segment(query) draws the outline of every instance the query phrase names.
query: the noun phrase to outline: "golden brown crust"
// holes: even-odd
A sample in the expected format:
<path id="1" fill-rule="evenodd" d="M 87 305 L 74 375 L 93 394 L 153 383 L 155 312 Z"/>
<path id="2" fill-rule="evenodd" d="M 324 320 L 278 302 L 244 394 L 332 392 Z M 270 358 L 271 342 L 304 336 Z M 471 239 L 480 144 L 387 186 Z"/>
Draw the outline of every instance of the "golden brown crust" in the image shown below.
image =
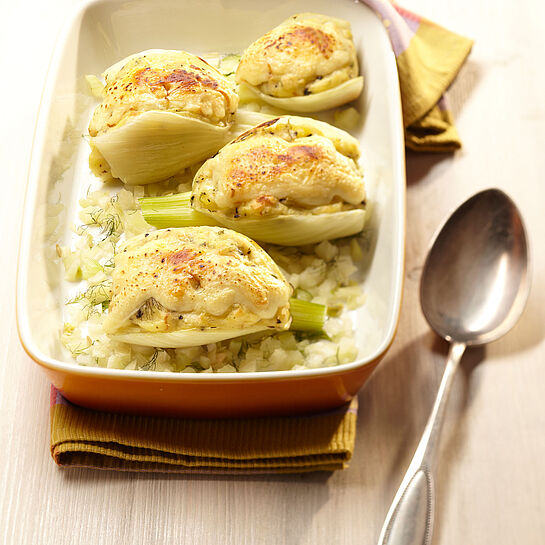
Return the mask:
<path id="1" fill-rule="evenodd" d="M 238 105 L 238 98 L 231 84 L 214 68 L 200 58 L 181 51 L 167 51 L 145 54 L 128 60 L 120 70 L 107 78 L 103 101 L 95 110 L 89 128 L 90 136 L 96 136 L 140 113 L 151 110 L 167 111 L 195 117 L 215 124 L 224 125 L 229 123 Z"/>
<path id="2" fill-rule="evenodd" d="M 301 96 L 316 93 L 333 88 L 358 75 L 358 67 L 355 49 L 349 24 L 345 21 L 320 15 L 307 13 L 293 16 L 270 31 L 250 45 L 243 54 L 236 73 L 237 82 L 249 84 L 270 97 L 283 98 Z"/>
<path id="3" fill-rule="evenodd" d="M 204 163 L 194 178 L 192 204 L 198 210 L 210 212 L 235 219 L 243 217 L 272 216 L 308 213 L 325 213 L 324 207 L 331 207 L 331 212 L 362 206 L 365 196 L 362 174 L 356 161 L 359 153 L 357 142 L 346 133 L 319 122 L 293 116 L 283 116 L 254 127 L 226 146 L 213 158 Z"/>
<path id="4" fill-rule="evenodd" d="M 264 49 L 273 48 L 278 51 L 284 52 L 288 54 L 296 54 L 303 48 L 315 49 L 327 59 L 331 56 L 336 46 L 338 46 L 338 41 L 334 35 L 325 32 L 320 29 L 309 26 L 299 25 L 281 35 L 266 35 L 263 45 Z"/>
<path id="5" fill-rule="evenodd" d="M 155 330 L 164 332 L 165 328 L 222 327 L 239 328 L 256 325 L 283 329 L 288 325 L 290 288 L 272 259 L 255 243 L 246 237 L 230 230 L 212 227 L 192 227 L 180 229 L 164 229 L 129 240 L 124 250 L 116 256 L 113 278 L 113 294 L 104 328 L 111 333 L 130 322 L 137 325 L 144 317 L 150 330 L 150 318 L 141 310 L 152 301 L 155 312 Z"/>

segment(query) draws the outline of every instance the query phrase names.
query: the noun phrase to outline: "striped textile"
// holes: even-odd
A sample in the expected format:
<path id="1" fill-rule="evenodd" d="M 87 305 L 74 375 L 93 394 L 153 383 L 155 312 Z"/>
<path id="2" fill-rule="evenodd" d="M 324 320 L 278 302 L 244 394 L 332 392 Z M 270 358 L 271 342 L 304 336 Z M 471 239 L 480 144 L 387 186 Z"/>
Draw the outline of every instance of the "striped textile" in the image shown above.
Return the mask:
<path id="1" fill-rule="evenodd" d="M 221 473 L 279 473 L 335 470 L 345 468 L 352 455 L 355 440 L 357 409 L 357 400 L 341 408 L 313 415 L 227 419 L 205 419 L 148 417 L 98 412 L 73 405 L 64 398 L 56 388 L 51 388 L 51 454 L 59 466 L 84 467 L 130 471 Z"/>

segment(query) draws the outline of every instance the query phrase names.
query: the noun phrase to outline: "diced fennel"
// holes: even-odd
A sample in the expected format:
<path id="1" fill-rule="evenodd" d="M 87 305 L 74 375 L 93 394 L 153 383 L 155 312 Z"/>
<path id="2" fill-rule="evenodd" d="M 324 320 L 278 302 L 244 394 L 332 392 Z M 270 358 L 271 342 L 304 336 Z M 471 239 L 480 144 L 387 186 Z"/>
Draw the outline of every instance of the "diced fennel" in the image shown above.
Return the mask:
<path id="1" fill-rule="evenodd" d="M 344 130 L 352 130 L 357 127 L 361 120 L 361 116 L 359 112 L 353 107 L 343 109 L 339 109 L 334 112 L 334 119 L 335 125 Z"/>
<path id="2" fill-rule="evenodd" d="M 255 240 L 287 246 L 305 245 L 352 235 L 362 231 L 365 221 L 365 211 L 361 209 L 356 209 L 317 215 L 307 214 L 297 214 L 253 219 L 249 218 L 229 218 L 219 213 L 194 211 L 190 207 L 190 192 L 182 194 L 163 197 L 139 199 L 144 219 L 151 225 L 162 228 L 196 225 L 221 225 L 239 232 Z"/>
<path id="3" fill-rule="evenodd" d="M 89 88 L 89 90 L 92 96 L 97 99 L 101 99 L 103 94 L 104 86 L 103 82 L 99 78 L 94 75 L 85 75 L 85 79 Z"/>
<path id="4" fill-rule="evenodd" d="M 335 87 L 318 93 L 300 96 L 277 98 L 263 93 L 255 87 L 243 82 L 239 85 L 238 92 L 241 104 L 256 100 L 260 100 L 277 108 L 292 112 L 303 113 L 311 113 L 334 108 L 355 100 L 361 94 L 363 87 L 363 76 L 358 76 L 347 81 Z"/>
<path id="5" fill-rule="evenodd" d="M 305 348 L 317 342 L 329 342 L 337 348 L 342 343 L 349 346 L 347 350 L 338 349 L 340 363 L 346 363 L 356 358 L 352 321 L 348 315 L 340 312 L 347 305 L 362 304 L 361 287 L 355 295 L 356 286 L 348 286 L 339 293 L 335 257 L 339 255 L 351 255 L 350 240 L 345 239 L 334 243 L 325 242 L 317 247 L 303 249 L 268 246 L 269 253 L 282 268 L 287 280 L 294 286 L 296 297 L 328 305 L 328 317 L 323 325 L 329 341 L 325 341 L 323 336 L 298 333 L 290 330 L 249 335 L 228 340 L 218 344 L 164 350 L 117 341 L 105 335 L 102 325 L 112 292 L 101 278 L 99 285 L 94 277 L 83 285 L 81 295 L 67 302 L 64 319 L 68 322 L 61 336 L 62 344 L 74 355 L 74 364 L 135 370 L 183 372 L 214 372 L 225 369 L 220 367 L 226 362 L 241 372 L 306 368 L 309 361 Z M 81 247 L 94 249 L 89 255 L 104 266 L 106 274 L 111 274 L 113 267 L 113 244 L 117 239 L 108 238 L 102 242 L 103 235 L 97 230 L 79 231 L 78 247 L 58 249 L 59 257 L 73 257 L 77 270 L 82 259 Z M 122 189 L 115 200 L 111 200 L 111 193 L 101 190 L 93 191 L 80 200 L 81 207 L 99 206 L 105 208 L 113 202 L 124 209 L 119 212 L 125 231 L 133 219 L 139 219 L 143 225 L 147 225 L 140 213 L 133 213 L 138 206 L 134 201 L 144 196 L 144 187 L 138 186 L 128 191 Z M 302 288 L 300 272 L 314 265 L 315 260 L 327 260 L 327 276 L 310 288 Z M 283 360 L 272 365 L 272 353 L 282 350 Z M 331 365 L 331 361 L 323 359 L 321 366 Z M 161 357 L 156 360 L 154 354 L 158 349 Z M 142 229 L 138 224 L 138 234 L 150 228 Z M 207 347 L 217 346 L 211 353 Z M 96 252 L 99 246 L 105 251 Z M 342 356 L 345 352 L 353 356 Z M 82 277 L 78 271 L 78 281 Z"/>
<path id="6" fill-rule="evenodd" d="M 115 340 L 140 345 L 167 348 L 179 348 L 204 345 L 221 341 L 227 339 L 269 330 L 269 328 L 261 326 L 254 326 L 249 328 L 237 329 L 207 328 L 197 329 L 182 329 L 171 332 L 142 332 L 134 328 L 124 333 L 120 333 L 110 336 Z M 290 312 L 292 319 L 290 330 L 295 331 L 302 331 L 314 333 L 324 333 L 323 329 L 327 312 L 326 306 L 297 299 L 290 298 Z"/>
<path id="7" fill-rule="evenodd" d="M 235 73 L 237 67 L 240 61 L 241 56 L 238 54 L 228 54 L 221 58 L 219 64 L 218 69 L 224 76 L 228 76 Z"/>

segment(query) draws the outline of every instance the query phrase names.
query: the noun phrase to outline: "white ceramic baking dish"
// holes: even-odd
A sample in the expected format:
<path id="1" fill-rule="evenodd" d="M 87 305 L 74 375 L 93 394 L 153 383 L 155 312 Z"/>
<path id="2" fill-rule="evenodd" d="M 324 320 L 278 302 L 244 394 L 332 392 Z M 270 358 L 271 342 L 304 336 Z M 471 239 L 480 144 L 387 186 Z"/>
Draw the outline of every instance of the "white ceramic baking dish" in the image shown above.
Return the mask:
<path id="1" fill-rule="evenodd" d="M 384 25 L 367 6 L 350 0 L 281 1 L 163 0 L 114 0 L 83 3 L 64 26 L 53 55 L 38 119 L 29 174 L 20 252 L 17 297 L 18 326 L 23 347 L 69 400 L 87 407 L 138 413 L 209 416 L 222 416 L 312 411 L 337 406 L 353 398 L 393 341 L 400 308 L 403 275 L 405 208 L 404 142 L 397 72 L 394 58 Z M 96 180 L 88 169 L 88 145 L 85 136 L 88 119 L 95 104 L 87 91 L 84 75 L 101 73 L 107 66 L 132 53 L 152 48 L 181 49 L 201 54 L 240 52 L 252 41 L 292 14 L 311 11 L 350 20 L 366 86 L 357 106 L 364 116 L 361 126 L 352 133 L 360 140 L 366 174 L 373 187 L 372 243 L 362 285 L 367 297 L 365 305 L 352 313 L 360 356 L 355 362 L 334 367 L 309 370 L 230 374 L 185 374 L 116 370 L 77 366 L 59 342 L 65 293 L 62 265 L 55 254 L 55 245 L 70 242 L 70 225 L 75 221 L 78 200 Z"/>

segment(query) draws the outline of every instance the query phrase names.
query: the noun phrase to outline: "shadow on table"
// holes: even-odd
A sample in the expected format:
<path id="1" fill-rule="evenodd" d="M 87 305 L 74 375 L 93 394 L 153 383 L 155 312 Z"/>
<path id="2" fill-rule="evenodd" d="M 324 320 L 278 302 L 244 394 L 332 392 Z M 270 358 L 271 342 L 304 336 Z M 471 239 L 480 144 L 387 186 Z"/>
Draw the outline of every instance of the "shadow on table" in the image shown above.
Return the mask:
<path id="1" fill-rule="evenodd" d="M 532 348 L 540 344 L 545 337 L 545 315 L 544 298 L 542 295 L 545 291 L 545 283 L 542 278 L 536 278 L 530 279 L 532 283 L 527 304 L 520 318 L 511 331 L 490 346 L 490 350 L 505 357 L 513 355 Z"/>
<path id="2" fill-rule="evenodd" d="M 430 331 L 401 347 L 377 368 L 368 385 L 360 395 L 360 406 L 357 441 L 354 460 L 360 467 L 360 484 L 373 490 L 377 507 L 375 523 L 379 531 L 388 508 L 399 486 L 423 432 L 437 392 L 448 354 L 448 344 Z M 457 411 L 462 413 L 469 403 L 472 392 L 470 385 L 472 372 L 485 357 L 485 348 L 471 348 L 464 355 L 453 389 L 458 406 Z M 454 457 L 449 460 L 440 460 L 443 467 L 455 458 L 455 450 L 464 448 L 464 434 L 462 429 L 455 443 L 448 445 Z"/>
<path id="3" fill-rule="evenodd" d="M 437 169 L 448 170 L 455 155 L 452 153 L 427 153 L 417 152 L 407 149 L 406 152 L 406 179 L 408 188 L 415 184 L 422 184 L 424 183 L 435 184 L 435 177 L 430 177 L 426 178 L 431 171 Z"/>
<path id="4" fill-rule="evenodd" d="M 456 153 L 417 152 L 408 150 L 406 152 L 406 174 L 408 187 L 417 183 L 425 183 L 436 184 L 436 177 L 425 179 L 428 174 L 434 169 L 449 170 L 452 160 L 456 157 Z M 465 104 L 468 99 L 474 92 L 482 77 L 483 71 L 479 64 L 469 59 L 463 66 L 447 93 L 448 106 L 453 116 L 455 125 L 457 120 L 462 114 Z M 464 135 L 461 134 L 462 142 Z"/>
<path id="5" fill-rule="evenodd" d="M 234 482 L 238 481 L 251 482 L 298 482 L 303 481 L 311 484 L 324 485 L 335 472 L 318 471 L 301 473 L 277 474 L 272 473 L 256 474 L 210 474 L 188 473 L 146 472 L 132 471 L 120 471 L 111 469 L 77 468 L 72 468 L 59 468 L 58 470 L 66 481 L 95 481 L 103 475 L 108 481 L 140 480 L 144 481 L 161 480 L 202 481 L 223 481 Z"/>

